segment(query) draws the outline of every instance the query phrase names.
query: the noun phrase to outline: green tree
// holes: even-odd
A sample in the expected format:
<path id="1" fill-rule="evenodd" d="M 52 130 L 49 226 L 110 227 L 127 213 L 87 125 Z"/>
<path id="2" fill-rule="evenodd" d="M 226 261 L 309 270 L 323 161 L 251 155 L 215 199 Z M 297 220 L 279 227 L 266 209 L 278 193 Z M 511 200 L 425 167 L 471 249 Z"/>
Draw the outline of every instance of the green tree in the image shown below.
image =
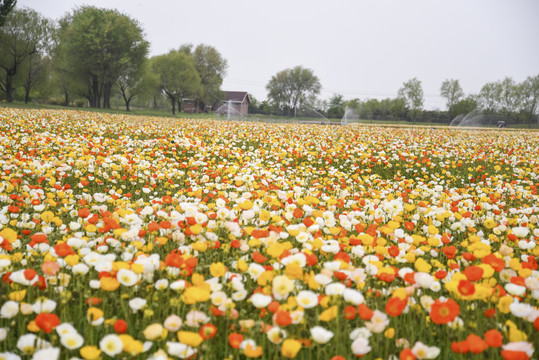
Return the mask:
<path id="1" fill-rule="evenodd" d="M 460 85 L 459 80 L 452 79 L 448 79 L 443 82 L 440 89 L 441 96 L 445 98 L 447 102 L 447 107 L 450 120 L 453 114 L 452 115 L 453 106 L 457 103 L 464 97 L 464 93 Z"/>
<path id="2" fill-rule="evenodd" d="M 16 0 L 0 0 L 0 28 L 4 25 L 6 17 L 14 7 L 16 4 Z"/>
<path id="3" fill-rule="evenodd" d="M 402 98 L 396 98 L 391 100 L 391 103 L 389 107 L 389 112 L 391 116 L 394 120 L 403 119 L 405 118 L 406 114 L 406 103 L 404 99 Z"/>
<path id="4" fill-rule="evenodd" d="M 122 74 L 128 73 L 130 67 L 139 68 L 146 58 L 149 44 L 143 37 L 143 32 L 140 24 L 135 20 L 114 10 L 85 6 L 75 10 L 60 21 L 59 46 L 63 48 L 57 52 L 64 56 L 65 71 L 75 79 L 82 80 L 85 90 L 83 95 L 88 99 L 90 106 L 110 108 L 110 101 L 112 88 Z"/>
<path id="5" fill-rule="evenodd" d="M 521 86 L 515 82 L 512 78 L 507 77 L 498 83 L 498 85 L 500 88 L 500 109 L 502 113 L 506 119 L 511 119 L 516 117 L 516 114 L 520 108 L 521 104 Z"/>
<path id="6" fill-rule="evenodd" d="M 328 117 L 337 118 L 341 118 L 344 116 L 345 108 L 345 104 L 343 99 L 343 95 L 339 94 L 334 94 L 329 100 L 328 108 L 327 111 Z"/>
<path id="7" fill-rule="evenodd" d="M 398 96 L 403 99 L 404 99 L 406 106 L 409 111 L 412 120 L 415 121 L 419 118 L 423 105 L 423 92 L 422 88 L 421 81 L 416 78 L 410 80 L 403 83 L 403 87 L 398 91 Z"/>
<path id="8" fill-rule="evenodd" d="M 539 75 L 534 76 L 530 76 L 521 84 L 522 108 L 528 118 L 528 123 L 531 127 L 531 123 L 535 120 L 539 120 L 537 116 L 537 109 L 539 102 Z"/>
<path id="9" fill-rule="evenodd" d="M 379 114 L 379 101 L 376 99 L 368 99 L 362 104 L 361 108 L 360 117 L 365 119 L 369 119 L 373 120 L 377 118 Z"/>
<path id="10" fill-rule="evenodd" d="M 42 56 L 39 54 L 32 54 L 23 64 L 23 71 L 25 78 L 23 83 L 23 87 L 25 91 L 25 103 L 29 103 L 30 99 L 31 91 L 36 87 L 42 86 L 48 82 L 48 78 L 50 73 L 51 63 L 50 57 L 46 56 Z"/>
<path id="11" fill-rule="evenodd" d="M 180 47 L 180 52 L 183 52 L 192 57 L 195 63 L 195 66 L 200 78 L 201 84 L 201 92 L 196 100 L 197 105 L 199 109 L 204 109 L 206 104 L 214 103 L 222 98 L 221 87 L 228 65 L 227 60 L 223 58 L 221 54 L 213 47 L 208 45 L 202 44 L 197 45 L 194 49 L 192 44 L 187 44 Z"/>
<path id="12" fill-rule="evenodd" d="M 477 97 L 479 107 L 486 112 L 490 113 L 494 113 L 500 109 L 500 105 L 501 93 L 502 89 L 498 82 L 491 82 L 485 84 L 481 89 Z"/>
<path id="13" fill-rule="evenodd" d="M 181 102 L 183 98 L 198 94 L 201 90 L 200 78 L 196 69 L 194 61 L 191 57 L 180 51 L 172 51 L 167 54 L 152 58 L 152 71 L 158 75 L 160 87 L 162 91 L 169 99 L 172 105 L 172 113 L 175 114 L 176 110 L 176 103 L 179 103 L 181 112 Z"/>
<path id="14" fill-rule="evenodd" d="M 117 83 L 118 88 L 124 100 L 126 108 L 126 111 L 130 111 L 130 105 L 133 100 L 134 99 L 146 93 L 150 94 L 152 90 L 159 86 L 159 79 L 157 75 L 152 72 L 148 62 L 146 61 L 139 66 L 133 67 L 128 67 L 120 76 Z"/>
<path id="15" fill-rule="evenodd" d="M 469 96 L 459 101 L 452 106 L 452 113 L 455 117 L 456 116 L 463 114 L 467 114 L 471 112 L 477 108 L 478 106 L 477 102 L 474 96 Z"/>
<path id="16" fill-rule="evenodd" d="M 12 102 L 15 88 L 14 80 L 22 64 L 35 54 L 40 53 L 50 39 L 50 22 L 34 10 L 24 8 L 20 10 L 16 9 L 10 13 L 5 22 L 3 27 L 0 28 L 0 61 L 0 90 L 6 94 L 6 98 L 8 102 Z"/>
<path id="17" fill-rule="evenodd" d="M 268 92 L 268 97 L 274 103 L 281 108 L 288 108 L 295 116 L 298 106 L 313 103 L 316 97 L 320 93 L 321 87 L 320 82 L 311 69 L 307 69 L 300 66 L 297 66 L 291 69 L 286 69 L 274 75 L 266 86 Z"/>

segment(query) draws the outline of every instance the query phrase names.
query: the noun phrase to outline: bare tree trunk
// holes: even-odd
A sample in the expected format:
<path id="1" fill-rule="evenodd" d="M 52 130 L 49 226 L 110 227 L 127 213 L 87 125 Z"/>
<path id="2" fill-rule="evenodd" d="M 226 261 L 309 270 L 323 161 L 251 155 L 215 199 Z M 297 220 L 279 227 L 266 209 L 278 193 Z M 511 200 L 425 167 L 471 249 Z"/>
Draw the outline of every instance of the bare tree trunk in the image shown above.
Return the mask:
<path id="1" fill-rule="evenodd" d="M 13 90 L 14 92 L 13 83 L 13 78 L 14 74 L 11 74 L 11 71 L 8 71 L 6 75 L 6 85 L 5 87 L 7 102 L 12 103 L 13 101 Z"/>

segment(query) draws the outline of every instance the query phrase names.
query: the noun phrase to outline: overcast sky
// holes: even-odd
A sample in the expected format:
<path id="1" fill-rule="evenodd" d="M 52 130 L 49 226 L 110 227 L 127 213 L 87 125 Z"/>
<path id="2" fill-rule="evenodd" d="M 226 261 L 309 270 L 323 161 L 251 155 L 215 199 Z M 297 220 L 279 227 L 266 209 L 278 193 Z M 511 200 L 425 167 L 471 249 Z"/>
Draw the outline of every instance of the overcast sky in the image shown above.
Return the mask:
<path id="1" fill-rule="evenodd" d="M 312 69 L 322 83 L 321 98 L 328 99 L 335 93 L 341 93 L 347 99 L 357 98 L 361 99 L 395 97 L 403 82 L 416 77 L 422 82 L 426 108 L 445 108 L 445 103 L 439 95 L 440 84 L 447 78 L 459 79 L 465 93 L 477 93 L 485 83 L 500 80 L 509 75 L 519 83 L 528 76 L 539 74 L 539 0 L 273 0 L 269 1 L 249 0 L 18 0 L 17 7 L 29 7 L 52 19 L 58 19 L 75 7 L 85 5 L 116 9 L 140 22 L 151 45 L 150 55 L 160 55 L 187 43 L 212 45 L 227 59 L 229 67 L 221 89 L 250 92 L 259 100 L 265 99 L 267 94 L 265 86 L 273 75 L 282 70 L 299 65 Z"/>

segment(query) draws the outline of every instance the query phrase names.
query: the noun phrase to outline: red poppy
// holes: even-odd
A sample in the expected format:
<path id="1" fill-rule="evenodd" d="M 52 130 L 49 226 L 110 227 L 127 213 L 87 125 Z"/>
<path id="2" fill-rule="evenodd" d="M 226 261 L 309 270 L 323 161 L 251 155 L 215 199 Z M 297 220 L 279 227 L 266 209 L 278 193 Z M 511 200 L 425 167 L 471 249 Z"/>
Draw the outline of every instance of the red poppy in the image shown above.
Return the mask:
<path id="1" fill-rule="evenodd" d="M 496 314 L 496 309 L 494 308 L 490 308 L 486 310 L 485 310 L 484 314 L 487 318 L 491 318 L 495 316 Z"/>
<path id="2" fill-rule="evenodd" d="M 36 316 L 35 321 L 36 325 L 45 333 L 49 333 L 60 324 L 60 320 L 56 314 L 42 313 L 41 313 Z"/>
<path id="3" fill-rule="evenodd" d="M 122 334 L 126 332 L 128 327 L 127 322 L 121 319 L 117 319 L 119 320 L 116 320 L 113 326 L 114 330 L 119 334 Z"/>
<path id="4" fill-rule="evenodd" d="M 26 280 L 30 281 L 34 279 L 37 274 L 37 272 L 33 269 L 25 269 L 23 273 Z"/>
<path id="5" fill-rule="evenodd" d="M 348 305 L 344 307 L 344 318 L 349 320 L 353 320 L 356 316 L 356 309 L 354 306 Z"/>
<path id="6" fill-rule="evenodd" d="M 210 323 L 206 323 L 208 324 L 204 324 L 199 330 L 199 333 L 201 337 L 205 340 L 207 340 L 213 338 L 217 332 L 217 327 L 214 325 Z"/>
<path id="7" fill-rule="evenodd" d="M 460 280 L 458 287 L 458 290 L 461 295 L 466 296 L 470 296 L 474 294 L 475 292 L 475 285 L 471 282 L 467 280 Z"/>
<path id="8" fill-rule="evenodd" d="M 439 270 L 433 275 L 438 279 L 444 279 L 447 275 L 447 271 L 443 270 Z"/>

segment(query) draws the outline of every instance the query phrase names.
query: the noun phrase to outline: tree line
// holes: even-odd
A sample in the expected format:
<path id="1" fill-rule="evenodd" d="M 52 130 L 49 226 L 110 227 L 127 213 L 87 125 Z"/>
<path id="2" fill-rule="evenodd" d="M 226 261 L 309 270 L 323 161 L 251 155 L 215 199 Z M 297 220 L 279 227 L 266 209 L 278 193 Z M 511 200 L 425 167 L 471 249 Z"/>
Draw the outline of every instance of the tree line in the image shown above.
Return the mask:
<path id="1" fill-rule="evenodd" d="M 250 112 L 255 113 L 283 115 L 293 115 L 298 107 L 305 105 L 312 107 L 329 118 L 342 118 L 347 108 L 354 110 L 359 119 L 443 122 L 447 123 L 459 115 L 471 113 L 476 109 L 487 115 L 492 115 L 509 122 L 518 123 L 527 123 L 538 122 L 537 112 L 539 101 L 539 75 L 530 76 L 521 83 L 517 83 L 510 77 L 485 84 L 477 94 L 465 94 L 458 79 L 447 79 L 440 85 L 440 96 L 446 101 L 446 111 L 424 110 L 424 95 L 421 81 L 416 78 L 411 79 L 403 83 L 395 98 L 377 99 L 357 99 L 345 100 L 342 94 L 334 94 L 328 101 L 320 101 L 316 99 L 321 89 L 320 81 L 312 71 L 298 66 L 278 73 L 267 83 L 268 100 L 260 102 L 256 100 L 252 101 Z"/>
<path id="2" fill-rule="evenodd" d="M 71 105 L 108 108 L 121 103 L 129 110 L 134 102 L 139 107 L 158 107 L 168 102 L 173 114 L 182 109 L 184 99 L 189 99 L 199 111 L 204 111 L 224 98 L 221 88 L 228 65 L 227 61 L 213 46 L 185 44 L 165 54 L 148 57 L 149 44 L 138 21 L 115 10 L 86 6 L 76 8 L 57 21 L 51 21 L 32 9 L 14 8 L 15 0 L 1 0 L 0 6 L 0 95 L 7 101 L 21 100 Z M 330 118 L 342 118 L 346 108 L 352 109 L 362 119 L 449 122 L 460 114 L 465 114 L 477 109 L 487 114 L 493 114 L 512 122 L 537 122 L 537 107 L 539 99 L 539 75 L 529 77 L 520 84 L 509 78 L 485 84 L 477 94 L 465 94 L 457 79 L 447 79 L 440 86 L 440 96 L 446 100 L 446 111 L 429 111 L 424 109 L 424 97 L 421 81 L 416 78 L 404 82 L 395 98 L 345 100 L 342 94 L 335 94 L 328 100 L 318 99 L 323 85 L 312 70 L 301 66 L 281 70 L 271 78 L 266 86 L 268 100 L 260 101 L 251 96 L 250 113 L 284 116 L 296 116 L 301 108 L 310 108 Z"/>
<path id="3" fill-rule="evenodd" d="M 122 99 L 128 111 L 135 98 L 144 99 L 153 106 L 167 98 L 174 113 L 181 108 L 182 100 L 188 98 L 194 101 L 198 109 L 204 109 L 207 104 L 213 104 L 222 98 L 220 87 L 227 70 L 227 62 L 214 47 L 203 44 L 196 45 L 185 44 L 166 54 L 148 57 L 149 42 L 145 40 L 141 23 L 115 10 L 84 6 L 75 9 L 57 22 L 51 21 L 32 9 L 13 9 L 2 17 L 4 21 L 0 28 L 0 91 L 7 102 L 12 102 L 17 97 L 28 103 L 32 96 L 41 101 L 60 95 L 63 100 L 59 103 L 68 106 L 76 99 L 84 99 L 89 107 L 111 108 L 111 100 L 114 96 Z"/>

